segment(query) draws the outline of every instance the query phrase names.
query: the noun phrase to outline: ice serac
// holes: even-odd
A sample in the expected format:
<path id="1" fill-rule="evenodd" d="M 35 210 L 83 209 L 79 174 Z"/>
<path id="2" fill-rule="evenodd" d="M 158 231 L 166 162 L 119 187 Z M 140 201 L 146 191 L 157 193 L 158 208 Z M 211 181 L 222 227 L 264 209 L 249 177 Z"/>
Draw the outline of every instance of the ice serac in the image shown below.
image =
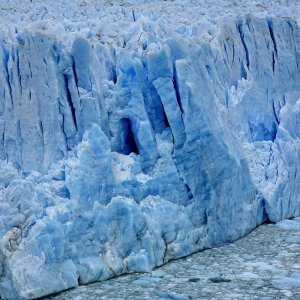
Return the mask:
<path id="1" fill-rule="evenodd" d="M 134 18 L 133 25 L 123 37 L 123 43 L 112 39 L 94 40 L 74 35 L 71 46 L 45 30 L 25 30 L 17 35 L 14 43 L 1 42 L 0 87 L 0 294 L 2 299 L 34 299 L 82 284 L 104 280 L 129 272 L 146 272 L 171 260 L 217 245 L 238 239 L 266 220 L 275 222 L 285 218 L 300 216 L 300 28 L 294 20 L 281 18 L 259 18 L 248 15 L 224 20 L 218 25 L 215 37 L 207 39 L 195 32 L 187 35 L 178 30 L 167 30 L 163 22 L 146 25 Z"/>

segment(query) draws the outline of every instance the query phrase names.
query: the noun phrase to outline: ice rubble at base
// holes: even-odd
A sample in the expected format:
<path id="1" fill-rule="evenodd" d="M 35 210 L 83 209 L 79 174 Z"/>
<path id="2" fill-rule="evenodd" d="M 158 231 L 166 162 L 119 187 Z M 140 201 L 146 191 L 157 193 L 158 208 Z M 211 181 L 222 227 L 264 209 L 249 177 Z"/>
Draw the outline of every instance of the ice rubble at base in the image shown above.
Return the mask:
<path id="1" fill-rule="evenodd" d="M 132 25 L 123 36 L 123 43 L 106 38 L 91 39 L 73 34 L 72 38 L 62 41 L 45 27 L 39 25 L 15 34 L 15 41 L 2 40 L 1 47 L 0 93 L 1 97 L 0 116 L 1 198 L 0 209 L 0 294 L 3 299 L 35 298 L 86 283 L 103 280 L 129 272 L 145 272 L 170 260 L 241 237 L 266 220 L 276 221 L 300 215 L 300 34 L 299 25 L 289 18 L 241 16 L 222 19 L 208 38 L 191 26 L 167 27 L 163 21 L 148 22 L 133 16 Z"/>

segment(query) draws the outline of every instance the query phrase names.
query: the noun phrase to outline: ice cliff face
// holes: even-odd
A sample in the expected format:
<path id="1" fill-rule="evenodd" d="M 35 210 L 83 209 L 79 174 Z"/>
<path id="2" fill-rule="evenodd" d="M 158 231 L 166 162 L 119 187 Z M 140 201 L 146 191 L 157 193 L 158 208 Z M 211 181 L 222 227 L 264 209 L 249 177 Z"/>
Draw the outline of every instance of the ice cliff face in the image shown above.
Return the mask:
<path id="1" fill-rule="evenodd" d="M 163 23 L 144 23 L 134 22 L 122 45 L 98 36 L 92 40 L 74 35 L 73 39 L 65 43 L 42 27 L 18 32 L 14 42 L 2 41 L 0 49 L 1 64 L 0 81 L 0 187 L 0 294 L 3 299 L 36 298 L 82 284 L 103 280 L 129 272 L 146 272 L 172 259 L 239 238 L 266 220 L 276 221 L 300 215 L 300 27 L 293 19 L 269 17 L 259 18 L 248 15 L 223 20 L 212 35 L 205 36 L 183 27 L 177 31 L 167 31 Z"/>

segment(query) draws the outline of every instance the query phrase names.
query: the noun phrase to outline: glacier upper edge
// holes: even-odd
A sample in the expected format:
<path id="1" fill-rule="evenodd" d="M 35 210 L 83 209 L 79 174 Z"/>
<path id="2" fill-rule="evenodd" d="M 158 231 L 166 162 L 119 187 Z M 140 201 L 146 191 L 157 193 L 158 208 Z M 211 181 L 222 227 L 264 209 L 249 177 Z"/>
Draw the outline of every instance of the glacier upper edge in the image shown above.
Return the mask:
<path id="1" fill-rule="evenodd" d="M 267 220 L 276 222 L 282 219 L 300 216 L 300 27 L 292 18 L 262 17 L 247 15 L 224 18 L 213 35 L 205 38 L 190 27 L 169 30 L 163 22 L 144 22 L 133 15 L 132 27 L 127 32 L 122 45 L 99 35 L 94 40 L 76 35 L 66 43 L 46 28 L 25 29 L 17 33 L 13 41 L 2 40 L 0 46 L 0 138 L 0 296 L 4 299 L 34 299 L 82 284 L 104 280 L 129 272 L 146 272 L 171 260 L 220 244 L 236 240 Z"/>

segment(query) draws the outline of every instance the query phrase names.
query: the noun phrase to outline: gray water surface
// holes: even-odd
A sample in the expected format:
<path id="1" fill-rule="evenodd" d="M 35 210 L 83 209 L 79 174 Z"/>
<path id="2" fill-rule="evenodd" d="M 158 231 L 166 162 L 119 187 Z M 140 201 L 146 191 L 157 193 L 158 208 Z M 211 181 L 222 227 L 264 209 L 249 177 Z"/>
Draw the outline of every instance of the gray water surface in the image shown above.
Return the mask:
<path id="1" fill-rule="evenodd" d="M 220 299 L 224 300 L 241 299 L 271 299 L 300 299 L 300 218 L 292 220 L 286 220 L 279 223 L 262 225 L 247 236 L 231 244 L 208 250 L 169 263 L 149 273 L 143 274 L 130 274 L 107 281 L 78 287 L 49 298 L 53 300 L 119 299 Z"/>

